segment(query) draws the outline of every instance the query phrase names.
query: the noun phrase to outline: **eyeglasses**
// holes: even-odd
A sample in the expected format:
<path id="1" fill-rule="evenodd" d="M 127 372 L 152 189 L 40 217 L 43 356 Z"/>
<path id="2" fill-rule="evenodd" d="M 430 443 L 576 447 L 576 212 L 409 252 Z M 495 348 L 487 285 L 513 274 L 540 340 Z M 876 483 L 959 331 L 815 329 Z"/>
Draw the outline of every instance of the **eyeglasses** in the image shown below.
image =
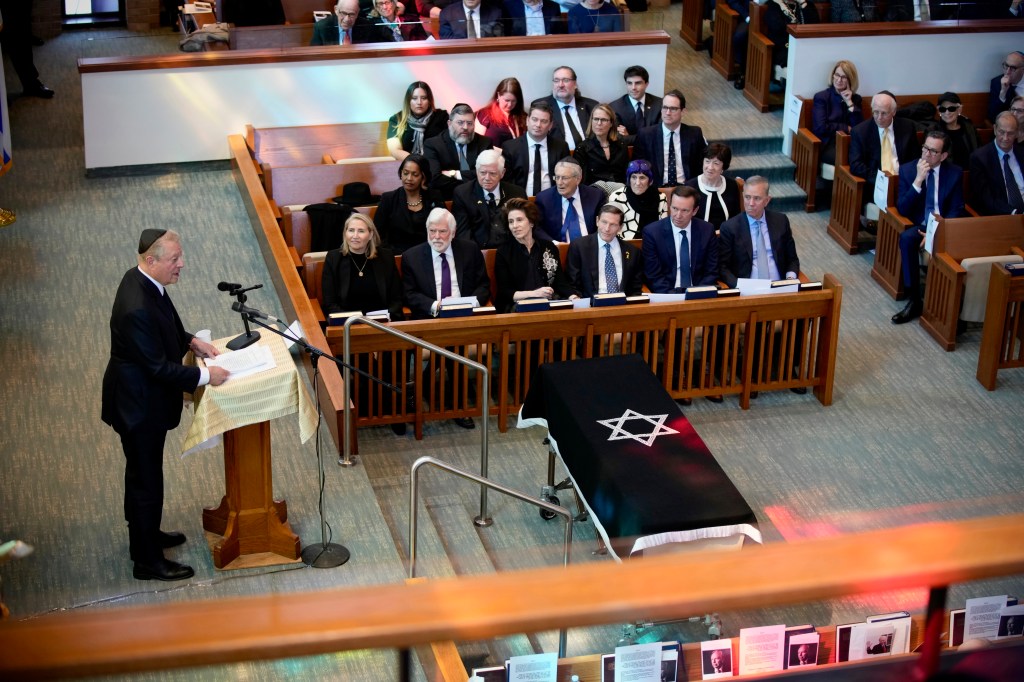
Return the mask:
<path id="1" fill-rule="evenodd" d="M 1018 69 L 1024 66 L 1024 64 L 1012 65 L 1003 62 L 1001 66 L 1004 71 L 1009 70 L 1013 71 Z"/>
<path id="2" fill-rule="evenodd" d="M 838 79 L 849 80 L 849 78 L 846 74 L 838 73 L 834 73 L 832 78 Z"/>
<path id="3" fill-rule="evenodd" d="M 595 117 L 591 119 L 592 124 L 593 123 L 610 123 L 612 119 L 606 118 L 597 118 Z"/>
<path id="4" fill-rule="evenodd" d="M 1024 114 L 1024 108 L 1022 108 L 1016 107 L 1018 108 L 1013 108 L 1009 109 L 1010 112 L 1016 115 L 1020 114 Z"/>
<path id="5" fill-rule="evenodd" d="M 928 147 L 929 146 L 923 146 L 921 151 L 936 155 L 942 155 L 943 151 Z"/>
<path id="6" fill-rule="evenodd" d="M 337 11 L 338 16 L 351 19 L 358 17 L 358 12 L 353 12 Z"/>
<path id="7" fill-rule="evenodd" d="M 565 84 L 574 82 L 577 79 L 573 78 L 552 78 L 552 82 L 556 84 Z"/>
<path id="8" fill-rule="evenodd" d="M 577 176 L 573 175 L 568 176 L 562 175 L 555 175 L 553 179 L 557 182 L 565 182 L 570 181 L 576 179 Z"/>
<path id="9" fill-rule="evenodd" d="M 683 109 L 680 107 L 676 107 L 663 105 L 662 108 L 661 106 L 662 111 L 673 113 L 681 111 Z"/>
<path id="10" fill-rule="evenodd" d="M 957 105 L 947 106 L 946 107 L 940 106 L 936 108 L 939 113 L 947 113 L 954 112 L 961 108 L 961 105 Z"/>

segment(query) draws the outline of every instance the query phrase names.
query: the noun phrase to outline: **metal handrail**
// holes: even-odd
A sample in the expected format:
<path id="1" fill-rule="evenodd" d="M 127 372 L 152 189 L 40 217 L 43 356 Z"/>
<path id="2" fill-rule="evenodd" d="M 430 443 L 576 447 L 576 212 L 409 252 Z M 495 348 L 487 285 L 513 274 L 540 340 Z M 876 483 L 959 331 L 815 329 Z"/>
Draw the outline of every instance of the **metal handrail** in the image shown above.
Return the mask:
<path id="1" fill-rule="evenodd" d="M 565 518 L 566 524 L 563 555 L 563 566 L 568 568 L 570 561 L 570 553 L 572 538 L 573 515 L 564 507 L 552 504 L 459 468 L 430 456 L 424 456 L 417 459 L 412 465 L 410 474 L 409 571 L 409 579 L 415 578 L 417 547 L 418 505 L 418 473 L 421 466 L 430 465 L 465 479 L 479 483 L 484 489 L 490 488 Z M 567 638 L 567 630 L 563 627 L 559 632 L 559 658 L 564 658 L 566 654 Z"/>
<path id="2" fill-rule="evenodd" d="M 486 479 L 488 472 L 488 427 L 490 386 L 489 369 L 479 363 L 400 331 L 361 316 L 354 316 L 347 319 L 344 325 L 343 366 L 343 378 L 345 394 L 345 427 L 343 437 L 343 455 L 339 462 L 341 466 L 352 466 L 354 462 L 351 456 L 352 407 L 350 374 L 351 370 L 350 328 L 352 324 L 362 323 L 402 339 L 418 347 L 429 350 L 482 373 L 482 413 L 480 477 Z M 488 513 L 487 485 L 481 485 L 480 498 L 480 514 L 473 520 L 477 526 L 484 527 L 491 525 L 492 521 Z"/>

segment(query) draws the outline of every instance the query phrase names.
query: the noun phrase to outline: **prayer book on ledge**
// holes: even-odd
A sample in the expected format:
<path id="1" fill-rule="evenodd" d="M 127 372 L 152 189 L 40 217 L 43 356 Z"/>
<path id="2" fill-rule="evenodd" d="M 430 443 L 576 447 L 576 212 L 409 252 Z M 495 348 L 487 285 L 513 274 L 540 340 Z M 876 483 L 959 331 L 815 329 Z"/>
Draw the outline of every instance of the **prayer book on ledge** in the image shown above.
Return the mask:
<path id="1" fill-rule="evenodd" d="M 717 297 L 722 298 L 737 297 L 741 295 L 740 289 L 736 288 L 727 288 L 723 289 L 717 289 Z"/>
<path id="2" fill-rule="evenodd" d="M 823 286 L 819 280 L 814 282 L 802 282 L 799 287 L 799 291 L 822 290 Z"/>
<path id="3" fill-rule="evenodd" d="M 448 318 L 472 316 L 475 306 L 471 303 L 456 303 L 452 304 L 441 304 L 438 309 L 438 313 L 437 317 L 442 318 Z"/>
<path id="4" fill-rule="evenodd" d="M 1011 263 L 1004 266 L 1007 272 L 1012 276 L 1020 276 L 1024 275 L 1024 263 Z"/>
<path id="5" fill-rule="evenodd" d="M 596 294 L 591 297 L 591 305 L 594 307 L 601 307 L 622 305 L 627 302 L 627 296 L 622 292 L 617 292 L 615 293 L 600 293 Z"/>
<path id="6" fill-rule="evenodd" d="M 650 298 L 644 294 L 633 296 L 626 296 L 626 304 L 646 304 L 650 303 Z"/>
<path id="7" fill-rule="evenodd" d="M 386 311 L 373 311 L 365 315 L 359 310 L 336 313 L 332 313 L 328 315 L 328 326 L 342 326 L 351 317 L 362 317 L 379 322 L 390 322 L 390 314 Z"/>
<path id="8" fill-rule="evenodd" d="M 686 300 L 697 300 L 717 297 L 718 288 L 713 285 L 707 285 L 705 286 L 693 286 L 689 287 L 685 290 Z"/>
<path id="9" fill-rule="evenodd" d="M 493 306 L 480 306 L 473 308 L 473 316 L 482 315 L 491 315 L 496 314 L 496 308 Z"/>
<path id="10" fill-rule="evenodd" d="M 559 310 L 568 309 L 570 310 L 574 308 L 574 302 L 569 300 L 553 300 L 549 302 L 549 308 L 552 310 Z"/>
<path id="11" fill-rule="evenodd" d="M 517 301 L 514 309 L 517 313 L 522 312 L 545 311 L 550 309 L 550 303 L 547 299 L 541 298 L 528 298 Z"/>

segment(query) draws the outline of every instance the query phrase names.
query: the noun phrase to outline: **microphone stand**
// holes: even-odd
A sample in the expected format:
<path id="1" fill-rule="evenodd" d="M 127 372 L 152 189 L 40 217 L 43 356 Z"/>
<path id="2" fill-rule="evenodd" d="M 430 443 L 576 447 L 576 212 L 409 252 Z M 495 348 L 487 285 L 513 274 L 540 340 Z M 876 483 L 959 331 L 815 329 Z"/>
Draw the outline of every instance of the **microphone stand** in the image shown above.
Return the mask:
<path id="1" fill-rule="evenodd" d="M 240 350 L 249 346 L 258 341 L 261 337 L 259 331 L 251 331 L 249 325 L 249 320 L 245 313 L 241 313 L 245 330 L 245 333 L 238 336 L 227 343 L 228 350 Z M 239 308 L 244 306 L 247 299 L 245 292 L 262 287 L 262 283 L 252 287 L 235 289 L 229 293 L 237 298 Z"/>
<path id="2" fill-rule="evenodd" d="M 315 446 L 319 472 L 319 508 L 321 527 L 321 542 L 307 545 L 301 550 L 301 557 L 304 563 L 315 568 L 331 568 L 343 565 L 350 559 L 351 553 L 346 547 L 329 541 L 323 502 L 323 492 L 325 485 L 325 473 L 320 440 L 318 432 Z M 248 322 L 255 324 L 297 344 L 309 355 L 314 372 L 313 377 L 314 399 L 319 415 L 321 411 L 318 393 L 318 362 L 321 357 L 331 360 L 340 367 L 345 367 L 358 373 L 393 391 L 399 392 L 399 388 L 347 363 L 311 345 L 304 338 L 297 338 L 259 320 L 252 311 L 240 311 L 248 329 Z M 260 332 L 253 332 L 258 340 Z M 351 409 L 351 405 L 346 405 L 345 410 Z"/>

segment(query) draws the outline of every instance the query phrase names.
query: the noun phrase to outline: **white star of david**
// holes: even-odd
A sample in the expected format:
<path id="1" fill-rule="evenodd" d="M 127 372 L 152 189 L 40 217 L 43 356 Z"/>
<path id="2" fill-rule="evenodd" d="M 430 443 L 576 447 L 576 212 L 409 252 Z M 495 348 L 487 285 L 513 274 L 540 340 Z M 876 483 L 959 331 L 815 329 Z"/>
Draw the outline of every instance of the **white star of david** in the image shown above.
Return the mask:
<path id="1" fill-rule="evenodd" d="M 604 420 L 597 420 L 598 423 L 613 430 L 608 440 L 613 441 L 631 439 L 649 447 L 658 436 L 678 433 L 678 431 L 664 425 L 668 415 L 644 415 L 628 408 L 621 417 Z M 631 433 L 623 427 L 626 422 L 634 419 L 648 421 L 654 428 L 648 433 Z"/>

